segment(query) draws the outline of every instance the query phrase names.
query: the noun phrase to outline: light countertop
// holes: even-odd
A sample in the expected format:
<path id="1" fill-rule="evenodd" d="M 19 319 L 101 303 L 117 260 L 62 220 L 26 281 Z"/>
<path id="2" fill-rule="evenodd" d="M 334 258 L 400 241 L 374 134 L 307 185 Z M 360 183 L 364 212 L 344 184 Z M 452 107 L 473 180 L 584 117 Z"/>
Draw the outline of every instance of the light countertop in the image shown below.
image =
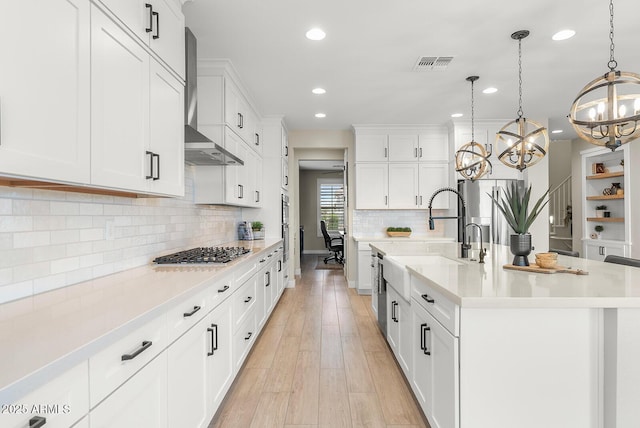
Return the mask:
<path id="1" fill-rule="evenodd" d="M 503 269 L 504 264 L 510 264 L 513 258 L 507 246 L 489 245 L 485 264 L 458 258 L 460 243 L 431 243 L 427 245 L 408 243 L 371 243 L 372 248 L 388 257 L 407 255 L 415 256 L 432 254 L 443 256 L 461 263 L 433 264 L 420 264 L 413 260 L 405 265 L 412 275 L 428 283 L 461 307 L 505 308 L 522 307 L 542 308 L 547 307 L 640 308 L 640 268 L 565 256 L 558 256 L 558 265 L 588 271 L 589 275 L 577 275 L 569 273 L 536 273 Z M 533 251 L 528 260 L 534 263 L 535 257 Z M 478 250 L 473 250 L 470 256 L 477 256 Z"/>
<path id="2" fill-rule="evenodd" d="M 426 242 L 453 242 L 456 240 L 453 238 L 432 236 L 418 235 L 412 235 L 408 237 L 392 237 L 385 235 L 355 235 L 351 238 L 357 242 Z"/>
<path id="3" fill-rule="evenodd" d="M 199 291 L 232 273 L 245 263 L 256 260 L 280 244 L 281 240 L 230 241 L 223 246 L 243 246 L 251 249 L 250 254 L 221 265 L 184 265 L 176 266 L 151 264 L 0 305 L 0 402 L 11 403 L 11 398 L 20 397 L 23 392 L 38 386 L 77 364 L 104 347 L 163 312 L 179 301 Z"/>

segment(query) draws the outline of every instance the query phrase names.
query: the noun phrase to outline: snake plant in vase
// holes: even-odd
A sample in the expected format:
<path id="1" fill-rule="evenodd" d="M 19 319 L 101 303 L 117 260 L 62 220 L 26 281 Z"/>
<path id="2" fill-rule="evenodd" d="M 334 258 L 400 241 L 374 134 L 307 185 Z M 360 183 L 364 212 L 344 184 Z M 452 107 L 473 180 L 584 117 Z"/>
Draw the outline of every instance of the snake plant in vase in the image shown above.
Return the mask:
<path id="1" fill-rule="evenodd" d="M 531 184 L 526 191 L 515 183 L 511 183 L 510 187 L 506 189 L 499 200 L 489 194 L 493 202 L 503 215 L 505 219 L 514 232 L 510 237 L 510 251 L 514 254 L 513 265 L 518 266 L 530 266 L 527 257 L 531 251 L 531 236 L 529 233 L 529 229 L 540 213 L 549 201 L 543 201 L 550 191 L 548 189 L 530 210 Z"/>

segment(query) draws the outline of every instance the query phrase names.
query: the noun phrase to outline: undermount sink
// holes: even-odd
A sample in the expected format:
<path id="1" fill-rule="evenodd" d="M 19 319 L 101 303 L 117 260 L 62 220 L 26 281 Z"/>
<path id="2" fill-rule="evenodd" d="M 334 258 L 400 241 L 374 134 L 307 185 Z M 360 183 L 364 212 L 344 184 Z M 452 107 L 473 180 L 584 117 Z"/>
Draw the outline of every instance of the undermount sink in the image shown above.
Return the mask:
<path id="1" fill-rule="evenodd" d="M 383 266 L 384 264 L 383 275 L 384 279 L 399 293 L 408 301 L 410 298 L 410 278 L 408 270 L 406 268 L 407 265 L 411 266 L 454 265 L 461 265 L 464 263 L 438 255 L 414 255 L 412 256 L 388 256 L 383 259 Z"/>

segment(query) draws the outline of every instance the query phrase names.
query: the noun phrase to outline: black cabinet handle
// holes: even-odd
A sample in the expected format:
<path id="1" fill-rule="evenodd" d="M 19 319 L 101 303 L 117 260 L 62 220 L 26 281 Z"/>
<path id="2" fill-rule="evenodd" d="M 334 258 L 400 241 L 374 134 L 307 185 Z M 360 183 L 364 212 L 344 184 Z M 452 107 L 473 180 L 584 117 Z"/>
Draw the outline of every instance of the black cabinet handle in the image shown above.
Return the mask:
<path id="1" fill-rule="evenodd" d="M 422 158 L 423 157 L 423 153 L 422 148 L 419 148 L 419 158 Z"/>
<path id="2" fill-rule="evenodd" d="M 153 179 L 153 152 L 150 151 L 146 151 L 145 154 L 149 156 L 149 174 L 151 175 L 146 175 L 146 179 Z"/>
<path id="3" fill-rule="evenodd" d="M 46 418 L 41 416 L 34 416 L 29 420 L 29 424 L 28 427 L 31 428 L 38 428 L 44 426 L 46 423 Z"/>
<path id="4" fill-rule="evenodd" d="M 431 330 L 430 329 L 426 323 L 422 324 L 421 325 L 421 348 L 423 351 L 424 355 L 431 355 L 431 353 L 428 349 L 427 346 L 427 342 L 426 333 Z"/>
<path id="5" fill-rule="evenodd" d="M 159 16 L 158 12 L 152 12 L 152 16 L 155 16 L 156 20 L 156 32 L 152 37 L 154 40 L 159 38 Z"/>
<path id="6" fill-rule="evenodd" d="M 243 129 L 243 117 L 242 113 L 238 112 L 237 115 L 238 115 L 238 119 L 237 126 L 239 129 Z"/>
<path id="7" fill-rule="evenodd" d="M 214 355 L 214 351 L 218 350 L 218 325 L 214 324 L 211 324 L 211 328 L 207 328 L 207 332 L 211 333 L 211 350 L 206 355 L 210 356 Z"/>
<path id="8" fill-rule="evenodd" d="M 146 2 L 145 7 L 149 9 L 149 27 L 145 28 L 145 30 L 147 33 L 152 31 L 153 27 L 153 17 L 152 19 L 153 10 L 152 5 Z"/>
<path id="9" fill-rule="evenodd" d="M 434 303 L 435 301 L 434 299 L 430 297 L 426 294 L 424 294 L 420 296 L 428 303 Z"/>
<path id="10" fill-rule="evenodd" d="M 222 293 L 227 291 L 230 287 L 227 285 L 225 285 L 222 289 L 218 289 L 218 293 Z"/>
<path id="11" fill-rule="evenodd" d="M 248 296 L 244 301 L 246 303 L 250 302 L 252 300 L 252 296 Z"/>
<path id="12" fill-rule="evenodd" d="M 285 185 L 288 185 L 288 175 L 285 175 Z"/>
<path id="13" fill-rule="evenodd" d="M 281 272 L 282 270 L 282 261 L 280 260 L 278 260 L 278 272 Z"/>
<path id="14" fill-rule="evenodd" d="M 135 358 L 143 352 L 150 347 L 151 347 L 152 343 L 151 341 L 143 341 L 140 348 L 139 348 L 134 352 L 131 354 L 126 354 L 122 355 L 121 359 L 122 361 L 131 360 Z"/>
<path id="15" fill-rule="evenodd" d="M 288 157 L 288 146 L 289 145 L 285 146 L 285 157 Z"/>
<path id="16" fill-rule="evenodd" d="M 251 338 L 252 334 L 252 332 L 248 332 L 248 335 L 243 339 L 245 340 L 249 340 Z"/>
<path id="17" fill-rule="evenodd" d="M 269 287 L 271 285 L 270 282 L 271 277 L 270 274 L 272 272 L 268 271 L 264 273 L 266 274 L 265 275 L 267 279 L 267 281 L 265 285 L 265 287 Z"/>
<path id="18" fill-rule="evenodd" d="M 243 199 L 244 195 L 243 194 L 243 185 L 238 185 L 239 193 L 238 191 L 239 196 L 238 197 L 239 199 Z"/>
<path id="19" fill-rule="evenodd" d="M 151 156 L 152 162 L 151 161 L 152 169 L 152 179 L 155 181 L 160 179 L 160 155 L 152 152 Z M 154 166 L 153 159 L 157 159 L 155 171 L 156 171 L 156 174 L 153 174 L 153 164 Z"/>
<path id="20" fill-rule="evenodd" d="M 391 317 L 394 322 L 398 322 L 396 313 L 396 309 L 397 303 L 396 301 L 392 301 L 391 306 L 392 311 L 392 315 Z"/>
<path id="21" fill-rule="evenodd" d="M 260 193 L 259 191 L 255 191 L 256 195 L 255 203 L 256 201 L 256 203 L 260 202 Z"/>
<path id="22" fill-rule="evenodd" d="M 255 133 L 255 145 L 258 146 L 259 146 L 260 142 L 260 137 L 258 133 Z"/>
<path id="23" fill-rule="evenodd" d="M 185 317 L 189 317 L 193 315 L 201 309 L 201 307 L 199 306 L 194 306 L 192 311 L 191 312 L 187 312 L 183 313 L 184 318 Z"/>

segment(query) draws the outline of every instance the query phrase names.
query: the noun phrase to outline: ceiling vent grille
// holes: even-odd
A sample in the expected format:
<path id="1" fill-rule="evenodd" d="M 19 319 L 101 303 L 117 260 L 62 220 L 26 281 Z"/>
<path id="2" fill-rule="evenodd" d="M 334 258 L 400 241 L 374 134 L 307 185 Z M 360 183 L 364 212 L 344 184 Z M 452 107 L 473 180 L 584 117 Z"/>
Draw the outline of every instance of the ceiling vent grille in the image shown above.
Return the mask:
<path id="1" fill-rule="evenodd" d="M 432 56 L 423 56 L 419 57 L 414 67 L 414 71 L 438 71 L 445 70 L 453 59 L 453 56 L 442 56 L 438 57 Z"/>

